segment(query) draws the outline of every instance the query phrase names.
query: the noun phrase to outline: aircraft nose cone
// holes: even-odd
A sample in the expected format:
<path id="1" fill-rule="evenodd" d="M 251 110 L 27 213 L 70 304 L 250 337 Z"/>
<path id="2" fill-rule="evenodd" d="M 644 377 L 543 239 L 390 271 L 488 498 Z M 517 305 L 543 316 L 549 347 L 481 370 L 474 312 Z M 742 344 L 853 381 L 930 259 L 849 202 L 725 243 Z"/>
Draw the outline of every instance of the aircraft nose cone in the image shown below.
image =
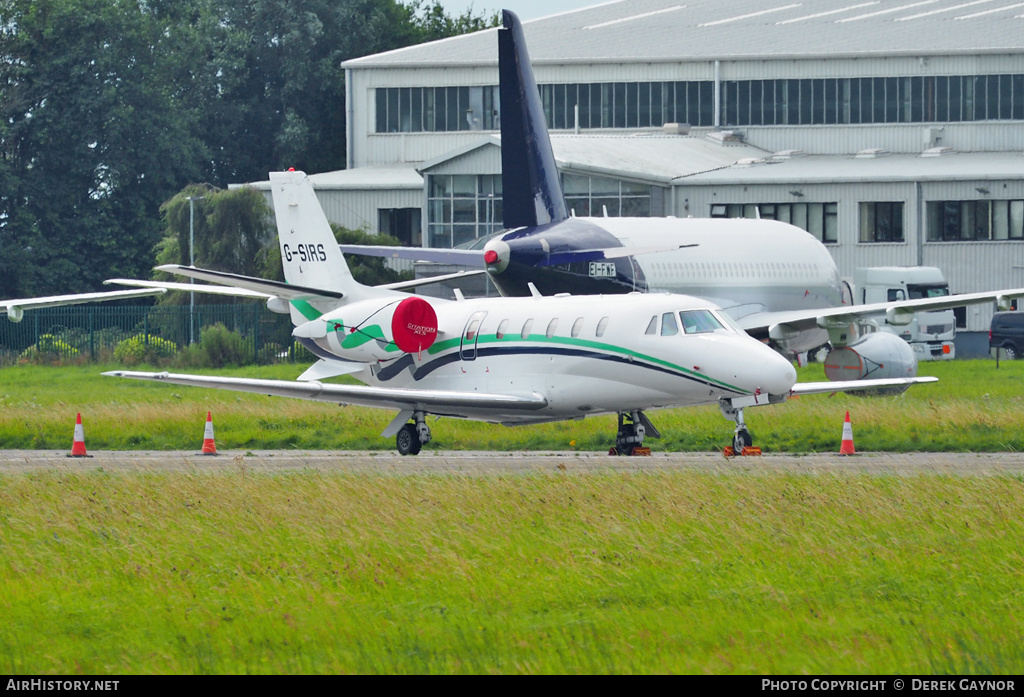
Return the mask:
<path id="1" fill-rule="evenodd" d="M 509 246 L 503 239 L 495 238 L 488 242 L 484 249 L 484 260 L 486 265 L 486 269 L 489 273 L 498 274 L 504 271 L 508 265 L 511 251 Z"/>

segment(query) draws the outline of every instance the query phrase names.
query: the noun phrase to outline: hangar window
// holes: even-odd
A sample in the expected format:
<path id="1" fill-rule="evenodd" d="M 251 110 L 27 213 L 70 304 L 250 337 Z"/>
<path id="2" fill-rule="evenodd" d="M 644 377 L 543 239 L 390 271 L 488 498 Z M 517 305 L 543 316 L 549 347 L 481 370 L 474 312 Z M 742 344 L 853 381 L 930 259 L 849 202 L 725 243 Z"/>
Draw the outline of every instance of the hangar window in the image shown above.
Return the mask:
<path id="1" fill-rule="evenodd" d="M 859 241 L 863 243 L 888 242 L 904 242 L 903 202 L 860 202 L 860 230 Z"/>
<path id="2" fill-rule="evenodd" d="M 821 203 L 803 203 L 717 204 L 711 205 L 710 218 L 755 218 L 777 220 L 795 225 L 808 232 L 825 244 L 833 244 L 838 242 L 838 202 L 823 202 Z"/>
<path id="3" fill-rule="evenodd" d="M 567 206 L 578 216 L 611 217 L 648 217 L 662 214 L 663 189 L 659 187 L 608 178 L 563 174 L 562 179 L 563 190 Z"/>
<path id="4" fill-rule="evenodd" d="M 477 239 L 502 229 L 502 188 L 500 175 L 428 175 L 427 215 L 428 247 L 450 248 L 470 243 Z"/>
<path id="5" fill-rule="evenodd" d="M 976 200 L 972 201 L 931 201 L 927 203 L 927 241 L 970 241 L 1024 239 L 1024 200 Z"/>

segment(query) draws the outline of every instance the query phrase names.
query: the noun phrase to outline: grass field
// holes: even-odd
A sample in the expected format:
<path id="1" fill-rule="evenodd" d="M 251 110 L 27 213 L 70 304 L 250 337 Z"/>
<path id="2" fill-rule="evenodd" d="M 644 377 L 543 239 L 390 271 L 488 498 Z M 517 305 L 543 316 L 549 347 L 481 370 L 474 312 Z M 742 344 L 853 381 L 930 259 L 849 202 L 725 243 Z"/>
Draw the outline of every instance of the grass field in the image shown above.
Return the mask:
<path id="1" fill-rule="evenodd" d="M 57 368 L 19 366 L 0 369 L 0 447 L 11 449 L 70 449 L 75 413 L 82 412 L 88 448 L 101 450 L 192 449 L 201 445 L 206 412 L 212 410 L 219 449 L 394 449 L 393 440 L 378 437 L 395 412 L 101 377 L 100 373 L 115 366 L 92 366 Z M 857 451 L 1024 451 L 1020 416 L 1024 407 L 1024 362 L 982 361 L 920 364 L 920 374 L 939 376 L 940 383 L 918 386 L 897 397 L 867 398 L 845 395 L 804 397 L 781 405 L 745 410 L 754 441 L 768 452 L 837 452 L 846 410 L 851 412 Z M 514 428 L 449 419 L 430 421 L 435 437 L 427 449 L 544 450 L 605 451 L 614 439 L 615 417 L 603 416 L 580 421 Z M 650 416 L 665 438 L 646 441 L 656 452 L 716 451 L 731 441 L 732 427 L 714 407 L 650 412 Z M 293 380 L 306 366 L 283 365 L 220 371 L 227 374 Z M 801 381 L 824 380 L 820 364 L 800 369 Z"/>
<path id="2" fill-rule="evenodd" d="M 0 475 L 0 672 L 69 674 L 192 673 L 800 673 L 1011 674 L 1024 670 L 1024 482 L 1018 477 L 796 475 L 754 470 L 757 474 L 644 473 L 393 476 L 301 471 L 286 473 L 190 473 L 112 472 L 89 469 Z M 89 448 L 199 448 L 206 409 L 214 411 L 220 448 L 391 448 L 377 433 L 392 416 L 385 412 L 100 378 L 96 367 L 0 369 L 0 437 L 3 447 L 69 448 L 75 411 L 83 412 Z M 809 451 L 838 449 L 843 412 L 852 411 L 858 449 L 1019 450 L 1022 364 L 981 362 L 921 366 L 942 380 L 895 398 L 810 397 L 747 413 L 751 428 L 765 449 Z M 445 420 L 432 424 L 440 447 L 478 449 L 603 449 L 614 423 L 609 419 L 513 429 Z M 669 450 L 716 450 L 732 431 L 715 408 L 655 412 L 655 421 L 668 437 L 651 445 Z M 264 377 L 294 378 L 301 366 L 231 371 Z M 800 379 L 821 379 L 808 367 Z"/>
<path id="3" fill-rule="evenodd" d="M 11 673 L 262 673 L 295 672 L 392 673 L 926 673 L 1019 674 L 1024 666 L 1024 515 L 1024 484 L 1017 478 L 644 474 L 395 477 L 334 475 L 312 471 L 276 475 L 108 473 L 5 475 L 0 482 L 0 671 Z"/>

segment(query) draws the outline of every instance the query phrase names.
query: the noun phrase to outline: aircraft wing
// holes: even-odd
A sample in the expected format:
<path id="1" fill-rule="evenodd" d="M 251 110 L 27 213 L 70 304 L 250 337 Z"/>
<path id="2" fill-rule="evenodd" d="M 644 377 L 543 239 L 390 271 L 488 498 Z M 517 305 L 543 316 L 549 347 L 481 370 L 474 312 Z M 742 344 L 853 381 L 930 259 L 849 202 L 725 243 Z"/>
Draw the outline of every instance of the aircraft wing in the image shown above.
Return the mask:
<path id="1" fill-rule="evenodd" d="M 865 390 L 894 387 L 907 387 L 914 384 L 930 383 L 939 381 L 937 377 L 907 377 L 909 378 L 871 379 L 848 381 L 834 381 L 798 383 L 790 390 L 790 395 L 801 396 L 803 395 Z"/>
<path id="2" fill-rule="evenodd" d="M 59 306 L 120 299 L 159 295 L 167 291 L 161 289 L 147 289 L 112 291 L 52 296 L 48 296 L 33 298 L 4 300 L 0 302 L 0 310 L 6 311 L 11 321 L 18 322 L 23 318 L 23 310 L 54 306 Z"/>
<path id="3" fill-rule="evenodd" d="M 451 280 L 461 279 L 486 274 L 486 270 L 471 270 L 469 271 L 461 271 L 454 273 L 428 277 L 406 281 L 401 281 L 388 284 L 382 284 L 374 287 L 393 290 L 404 290 L 430 284 Z"/>
<path id="4" fill-rule="evenodd" d="M 917 312 L 942 310 L 969 305 L 995 302 L 1001 307 L 1008 307 L 1011 300 L 1024 297 L 1024 289 L 1010 289 L 954 295 L 925 299 L 856 305 L 844 305 L 830 308 L 754 313 L 735 320 L 743 329 L 751 333 L 767 329 L 771 338 L 783 338 L 790 332 L 811 329 L 815 327 L 825 328 L 842 326 L 858 320 L 884 316 L 892 325 L 907 325 Z"/>
<path id="5" fill-rule="evenodd" d="M 469 409 L 515 411 L 535 411 L 547 406 L 547 399 L 539 393 L 520 395 L 432 390 L 418 390 L 324 383 L 317 381 L 303 382 L 180 374 L 127 371 L 110 371 L 102 374 L 107 376 L 137 379 L 200 387 L 213 388 L 311 400 L 399 410 L 420 409 L 443 414 L 447 410 L 463 411 Z"/>
<path id="6" fill-rule="evenodd" d="M 339 247 L 342 253 L 417 261 L 422 261 L 467 266 L 474 266 L 484 269 L 484 250 L 447 249 L 431 248 L 341 244 Z"/>

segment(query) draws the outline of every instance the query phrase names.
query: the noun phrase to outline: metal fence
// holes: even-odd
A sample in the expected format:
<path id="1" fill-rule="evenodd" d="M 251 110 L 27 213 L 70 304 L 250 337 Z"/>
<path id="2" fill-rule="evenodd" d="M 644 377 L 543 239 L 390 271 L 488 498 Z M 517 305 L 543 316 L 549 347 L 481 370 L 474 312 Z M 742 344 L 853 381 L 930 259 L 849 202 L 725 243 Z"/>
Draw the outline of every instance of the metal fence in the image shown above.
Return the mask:
<path id="1" fill-rule="evenodd" d="M 0 319 L 0 364 L 11 364 L 43 350 L 54 359 L 66 362 L 85 361 L 112 361 L 118 344 L 135 336 L 147 344 L 155 338 L 172 343 L 179 350 L 199 341 L 204 328 L 219 324 L 241 336 L 246 353 L 251 355 L 253 362 L 268 362 L 267 357 L 284 358 L 294 354 L 289 315 L 271 313 L 262 302 L 226 305 L 196 305 L 193 312 L 189 306 L 132 306 L 82 305 L 26 310 L 23 321 L 16 323 Z"/>

